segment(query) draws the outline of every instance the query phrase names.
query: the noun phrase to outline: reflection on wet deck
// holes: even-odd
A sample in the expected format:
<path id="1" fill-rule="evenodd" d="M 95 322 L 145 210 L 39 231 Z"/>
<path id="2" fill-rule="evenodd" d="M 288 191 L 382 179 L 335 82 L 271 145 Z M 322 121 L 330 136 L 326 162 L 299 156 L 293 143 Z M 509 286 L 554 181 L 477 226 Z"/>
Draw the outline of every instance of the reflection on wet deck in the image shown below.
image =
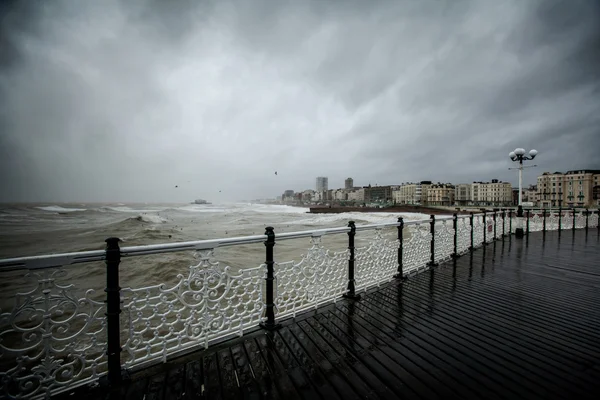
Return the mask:
<path id="1" fill-rule="evenodd" d="M 130 382 L 110 393 L 104 388 L 82 388 L 61 398 L 193 399 L 268 398 L 272 399 L 431 398 L 483 398 L 488 399 L 545 398 L 592 398 L 600 389 L 600 241 L 597 230 L 586 231 L 533 233 L 523 240 L 508 237 L 402 282 L 394 282 L 362 295 L 361 301 L 344 300 L 283 322 L 281 330 L 271 332 L 257 330 L 242 337 L 135 374 Z"/>

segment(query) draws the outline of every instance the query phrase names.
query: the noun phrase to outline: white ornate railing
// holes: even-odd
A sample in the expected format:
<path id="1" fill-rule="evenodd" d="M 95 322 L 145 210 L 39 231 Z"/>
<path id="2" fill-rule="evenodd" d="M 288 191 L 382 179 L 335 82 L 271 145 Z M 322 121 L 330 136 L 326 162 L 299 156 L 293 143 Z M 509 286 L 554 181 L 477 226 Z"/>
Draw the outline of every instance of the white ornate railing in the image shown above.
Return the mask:
<path id="1" fill-rule="evenodd" d="M 108 373 L 108 381 L 113 384 L 121 380 L 121 369 L 138 369 L 243 333 L 260 325 L 268 329 L 277 328 L 276 321 L 339 299 L 343 296 L 357 299 L 360 292 L 397 278 L 401 279 L 514 232 L 516 223 L 514 212 L 502 211 L 404 222 L 402 218 L 386 224 L 355 226 L 352 221 L 347 227 L 278 234 L 268 227 L 266 235 L 119 248 L 118 239 L 113 238 L 106 250 L 0 260 L 0 272 L 18 288 L 11 304 L 3 303 L 0 309 L 0 396 L 11 398 L 31 398 L 45 396 L 74 386 L 96 381 Z M 119 288 L 119 264 L 130 258 L 171 252 L 190 252 L 190 266 L 179 272 L 171 283 L 149 282 L 147 286 Z M 528 210 L 526 214 L 527 232 L 572 229 L 598 227 L 598 212 L 566 210 Z M 265 263 L 245 268 L 234 268 L 219 261 L 217 254 L 220 248 L 264 243 L 267 250 Z M 71 280 L 77 264 L 95 265 L 106 262 L 107 296 L 102 287 L 78 287 Z M 303 238 L 306 251 L 297 261 L 278 260 L 275 244 Z M 346 245 L 327 248 L 328 237 L 346 241 Z M 360 243 L 355 245 L 355 235 Z"/>

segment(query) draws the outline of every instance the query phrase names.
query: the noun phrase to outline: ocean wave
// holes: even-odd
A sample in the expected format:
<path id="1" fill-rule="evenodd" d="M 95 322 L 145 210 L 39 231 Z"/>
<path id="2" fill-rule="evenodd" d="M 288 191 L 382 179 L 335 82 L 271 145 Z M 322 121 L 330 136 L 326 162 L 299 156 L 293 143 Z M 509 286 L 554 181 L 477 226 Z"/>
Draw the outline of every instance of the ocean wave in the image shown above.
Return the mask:
<path id="1" fill-rule="evenodd" d="M 160 224 L 168 222 L 167 220 L 157 215 L 141 214 L 136 217 L 130 218 L 127 219 L 137 221 L 144 223 Z"/>
<path id="2" fill-rule="evenodd" d="M 60 206 L 52 205 L 53 206 L 35 207 L 36 208 L 45 211 L 57 213 L 74 212 L 80 212 L 87 211 L 87 209 L 75 208 L 65 208 Z"/>

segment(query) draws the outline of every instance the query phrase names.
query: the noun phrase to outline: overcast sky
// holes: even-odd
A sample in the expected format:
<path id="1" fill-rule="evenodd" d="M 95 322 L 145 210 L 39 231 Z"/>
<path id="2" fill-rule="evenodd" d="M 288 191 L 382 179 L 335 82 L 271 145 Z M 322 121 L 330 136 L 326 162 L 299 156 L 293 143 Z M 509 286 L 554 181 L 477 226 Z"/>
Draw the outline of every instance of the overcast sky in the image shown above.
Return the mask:
<path id="1" fill-rule="evenodd" d="M 600 1 L 568 0 L 341 1 L 210 1 L 73 0 L 45 2 L 1 1 L 0 74 L 0 201 L 188 201 L 198 198 L 217 201 L 273 197 L 288 189 L 314 189 L 316 176 L 328 176 L 330 188 L 343 187 L 345 177 L 353 177 L 356 185 L 393 184 L 422 180 L 466 182 L 496 178 L 518 183 L 507 154 L 516 147 L 538 149 L 537 167 L 525 171 L 525 183 L 533 183 L 541 172 L 600 167 Z"/>

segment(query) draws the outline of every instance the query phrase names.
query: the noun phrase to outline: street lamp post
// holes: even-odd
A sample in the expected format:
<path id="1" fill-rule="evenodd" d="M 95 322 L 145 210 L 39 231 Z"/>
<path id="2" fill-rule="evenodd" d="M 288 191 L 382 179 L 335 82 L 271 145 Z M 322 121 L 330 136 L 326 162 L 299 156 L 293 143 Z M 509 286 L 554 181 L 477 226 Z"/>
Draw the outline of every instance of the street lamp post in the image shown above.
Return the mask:
<path id="1" fill-rule="evenodd" d="M 529 151 L 529 156 L 525 155 L 526 151 L 522 148 L 518 148 L 508 154 L 511 160 L 520 164 L 517 168 L 508 168 L 511 169 L 517 169 L 519 173 L 519 182 L 518 205 L 515 235 L 518 238 L 524 238 L 523 221 L 522 194 L 522 172 L 524 167 L 523 165 L 523 161 L 528 160 L 533 160 L 536 156 L 538 154 L 537 150 L 533 149 Z M 530 166 L 535 167 L 536 165 Z"/>

